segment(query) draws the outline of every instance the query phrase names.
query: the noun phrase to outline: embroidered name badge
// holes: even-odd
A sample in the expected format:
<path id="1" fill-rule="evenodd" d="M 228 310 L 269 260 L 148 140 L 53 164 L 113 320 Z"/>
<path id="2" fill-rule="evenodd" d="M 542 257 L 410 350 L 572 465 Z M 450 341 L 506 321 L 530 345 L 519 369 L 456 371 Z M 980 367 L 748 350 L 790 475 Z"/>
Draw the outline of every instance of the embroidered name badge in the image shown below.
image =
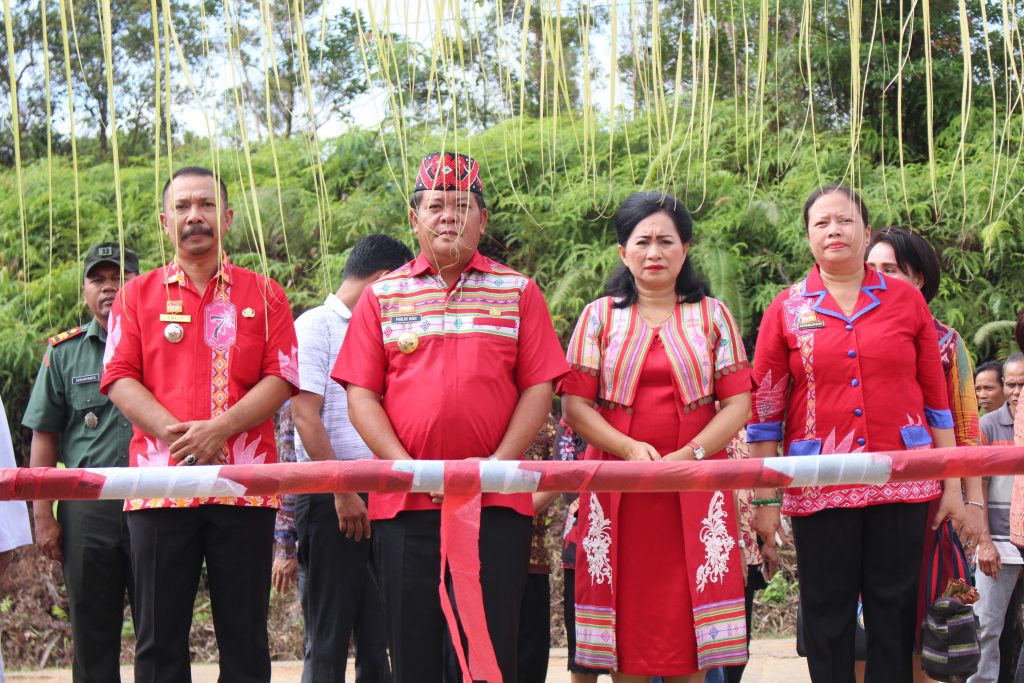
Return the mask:
<path id="1" fill-rule="evenodd" d="M 821 320 L 813 310 L 807 309 L 800 313 L 797 325 L 798 329 L 810 329 L 823 328 L 825 324 L 823 320 Z"/>
<path id="2" fill-rule="evenodd" d="M 221 351 L 225 350 L 235 342 L 237 329 L 236 307 L 228 301 L 218 300 L 208 305 L 204 311 L 204 341 L 210 347 Z"/>
<path id="3" fill-rule="evenodd" d="M 421 322 L 422 316 L 418 314 L 413 314 L 411 315 L 406 315 L 392 316 L 389 321 L 396 324 L 401 323 L 410 323 Z"/>
<path id="4" fill-rule="evenodd" d="M 75 385 L 97 382 L 100 380 L 100 375 L 97 373 L 87 375 L 75 377 L 72 378 L 72 383 Z"/>

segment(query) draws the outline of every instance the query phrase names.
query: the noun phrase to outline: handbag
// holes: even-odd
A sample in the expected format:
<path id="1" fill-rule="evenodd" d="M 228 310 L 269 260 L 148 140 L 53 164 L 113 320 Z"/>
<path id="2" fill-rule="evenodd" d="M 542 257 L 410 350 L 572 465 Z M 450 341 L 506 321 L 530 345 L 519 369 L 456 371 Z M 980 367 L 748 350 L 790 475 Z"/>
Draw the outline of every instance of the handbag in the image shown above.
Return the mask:
<path id="1" fill-rule="evenodd" d="M 927 573 L 926 593 L 927 605 L 921 632 L 921 667 L 933 680 L 950 683 L 960 683 L 976 672 L 980 659 L 980 646 L 978 640 L 979 622 L 972 606 L 955 597 L 944 597 L 943 593 L 950 579 L 960 579 L 967 584 L 971 583 L 967 561 L 961 543 L 952 529 L 952 520 L 947 520 L 936 532 Z"/>

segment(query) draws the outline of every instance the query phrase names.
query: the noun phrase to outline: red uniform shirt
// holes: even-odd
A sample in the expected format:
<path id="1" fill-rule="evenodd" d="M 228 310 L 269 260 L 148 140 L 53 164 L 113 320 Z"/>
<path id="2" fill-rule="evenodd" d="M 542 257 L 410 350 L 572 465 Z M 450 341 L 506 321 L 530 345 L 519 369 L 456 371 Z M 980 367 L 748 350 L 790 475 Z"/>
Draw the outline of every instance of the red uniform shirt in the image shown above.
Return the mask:
<path id="1" fill-rule="evenodd" d="M 932 439 L 928 427 L 953 428 L 933 318 L 919 290 L 895 278 L 887 279 L 868 267 L 853 314 L 847 317 L 826 290 L 816 266 L 804 280 L 785 289 L 765 311 L 755 348 L 754 375 L 758 388 L 753 397 L 753 418 L 747 430 L 747 441 L 783 441 L 783 454 L 790 456 L 931 448 Z M 782 511 L 791 515 L 809 514 L 827 508 L 929 500 L 942 494 L 938 481 L 870 485 L 809 487 L 787 491 Z"/>
<path id="2" fill-rule="evenodd" d="M 568 368 L 539 288 L 524 275 L 476 253 L 450 292 L 423 255 L 368 287 L 356 307 L 331 377 L 344 384 L 353 384 L 381 394 L 383 406 L 402 445 L 414 459 L 460 459 L 490 456 L 501 442 L 521 394 L 526 388 L 561 377 Z M 402 511 L 439 509 L 425 493 L 370 493 L 370 518 L 387 520 Z M 522 514 L 533 516 L 530 494 L 483 494 L 483 506 L 509 506 Z M 406 341 L 415 334 L 417 349 L 407 354 L 397 349 L 400 336 Z"/>
<path id="3" fill-rule="evenodd" d="M 179 421 L 207 420 L 228 410 L 264 377 L 274 374 L 293 384 L 293 394 L 298 392 L 296 336 L 286 294 L 276 282 L 246 269 L 234 266 L 225 258 L 220 271 L 201 294 L 175 262 L 127 282 L 115 300 L 109 318 L 105 363 L 100 389 L 104 394 L 117 379 L 134 378 L 143 384 Z M 258 426 L 227 439 L 227 464 L 274 463 L 277 458 L 272 417 Z M 126 509 L 193 507 L 204 504 L 277 507 L 277 496 L 229 497 L 209 498 L 173 498 L 126 500 Z M 173 465 L 168 445 L 135 427 L 130 445 L 130 467 Z M 185 332 L 180 342 L 172 343 L 164 336 L 168 322 L 160 320 L 160 315 L 171 311 L 190 316 L 191 321 L 179 323 Z"/>

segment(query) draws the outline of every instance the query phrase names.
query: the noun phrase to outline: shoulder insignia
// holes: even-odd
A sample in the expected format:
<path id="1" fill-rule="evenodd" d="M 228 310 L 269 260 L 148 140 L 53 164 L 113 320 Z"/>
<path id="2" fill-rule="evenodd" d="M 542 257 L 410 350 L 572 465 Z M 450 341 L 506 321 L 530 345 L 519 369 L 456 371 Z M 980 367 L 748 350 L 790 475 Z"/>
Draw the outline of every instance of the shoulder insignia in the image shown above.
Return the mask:
<path id="1" fill-rule="evenodd" d="M 54 347 L 63 342 L 86 332 L 87 328 L 82 326 L 78 327 L 75 327 L 48 338 L 48 342 L 51 347 Z"/>

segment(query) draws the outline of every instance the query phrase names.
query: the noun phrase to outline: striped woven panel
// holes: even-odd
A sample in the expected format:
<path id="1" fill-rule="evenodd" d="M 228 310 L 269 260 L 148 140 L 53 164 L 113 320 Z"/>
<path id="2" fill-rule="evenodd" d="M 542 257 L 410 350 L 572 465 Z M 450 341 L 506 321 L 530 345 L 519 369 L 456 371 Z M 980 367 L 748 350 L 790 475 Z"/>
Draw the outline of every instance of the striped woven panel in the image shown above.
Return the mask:
<path id="1" fill-rule="evenodd" d="M 577 664 L 591 668 L 615 670 L 617 666 L 615 631 L 616 618 L 614 609 L 590 605 L 576 604 L 575 610 L 576 649 L 575 658 Z"/>
<path id="2" fill-rule="evenodd" d="M 697 659 L 700 670 L 726 665 L 741 664 L 748 660 L 744 598 L 740 598 L 702 605 L 694 608 L 694 621 L 697 644 Z"/>

